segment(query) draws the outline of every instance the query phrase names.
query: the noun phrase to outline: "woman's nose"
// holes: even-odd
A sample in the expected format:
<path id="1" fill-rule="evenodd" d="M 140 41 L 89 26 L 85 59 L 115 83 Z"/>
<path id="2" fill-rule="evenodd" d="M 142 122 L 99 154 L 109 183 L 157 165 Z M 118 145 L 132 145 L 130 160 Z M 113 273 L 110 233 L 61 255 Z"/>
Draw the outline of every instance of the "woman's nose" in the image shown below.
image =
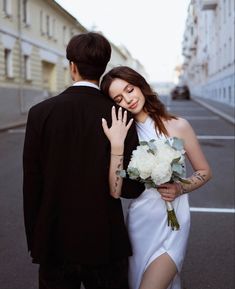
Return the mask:
<path id="1" fill-rule="evenodd" d="M 124 95 L 124 98 L 127 104 L 130 104 L 132 102 L 132 98 L 130 96 L 126 95 L 125 97 Z"/>

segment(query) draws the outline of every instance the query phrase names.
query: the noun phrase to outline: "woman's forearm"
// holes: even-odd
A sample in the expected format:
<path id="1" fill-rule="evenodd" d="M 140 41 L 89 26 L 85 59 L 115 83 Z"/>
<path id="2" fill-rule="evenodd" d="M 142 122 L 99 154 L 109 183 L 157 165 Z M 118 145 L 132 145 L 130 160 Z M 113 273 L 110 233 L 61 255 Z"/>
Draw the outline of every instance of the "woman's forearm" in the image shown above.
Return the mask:
<path id="1" fill-rule="evenodd" d="M 117 172 L 123 169 L 123 158 L 124 158 L 123 154 L 124 146 L 115 146 L 111 145 L 110 167 L 109 172 L 109 176 L 110 194 L 115 198 L 119 198 L 121 195 L 122 182 L 122 177 L 117 174 Z"/>
<path id="2" fill-rule="evenodd" d="M 209 170 L 197 170 L 199 171 L 195 171 L 192 176 L 187 178 L 188 183 L 181 182 L 180 184 L 181 186 L 181 190 L 180 194 L 183 194 L 188 193 L 197 189 L 203 185 L 208 181 L 210 180 L 211 176 L 211 171 Z"/>
<path id="3" fill-rule="evenodd" d="M 118 171 L 123 169 L 123 155 L 116 155 L 111 153 L 110 163 L 109 176 L 110 194 L 115 198 L 119 198 L 121 195 L 122 181 L 122 177 L 117 174 L 117 170 Z"/>

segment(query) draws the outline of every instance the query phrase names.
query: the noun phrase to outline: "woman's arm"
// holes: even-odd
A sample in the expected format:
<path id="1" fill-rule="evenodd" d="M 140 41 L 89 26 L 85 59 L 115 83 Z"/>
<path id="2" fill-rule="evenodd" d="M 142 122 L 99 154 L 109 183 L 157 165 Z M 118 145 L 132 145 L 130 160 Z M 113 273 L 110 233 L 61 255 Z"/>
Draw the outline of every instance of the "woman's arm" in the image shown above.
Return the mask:
<path id="1" fill-rule="evenodd" d="M 188 183 L 183 183 L 179 182 L 171 184 L 165 184 L 159 187 L 158 190 L 161 194 L 163 199 L 167 201 L 173 201 L 174 199 L 182 194 L 188 193 L 197 189 L 206 183 L 212 176 L 210 167 L 202 151 L 194 131 L 189 122 L 184 119 L 179 119 L 177 127 L 177 134 L 176 136 L 184 140 L 184 147 L 187 156 L 193 168 L 194 172 L 191 176 L 187 178 Z"/>
<path id="2" fill-rule="evenodd" d="M 122 182 L 122 177 L 118 176 L 116 172 L 123 169 L 123 163 L 124 143 L 127 133 L 129 129 L 133 122 L 132 118 L 127 125 L 127 112 L 122 113 L 122 109 L 121 106 L 118 110 L 118 114 L 116 115 L 115 107 L 113 107 L 111 112 L 112 116 L 112 124 L 110 128 L 108 128 L 106 120 L 102 118 L 102 124 L 104 132 L 109 140 L 111 145 L 111 149 L 110 164 L 109 174 L 110 194 L 115 198 L 119 198 L 121 194 Z"/>

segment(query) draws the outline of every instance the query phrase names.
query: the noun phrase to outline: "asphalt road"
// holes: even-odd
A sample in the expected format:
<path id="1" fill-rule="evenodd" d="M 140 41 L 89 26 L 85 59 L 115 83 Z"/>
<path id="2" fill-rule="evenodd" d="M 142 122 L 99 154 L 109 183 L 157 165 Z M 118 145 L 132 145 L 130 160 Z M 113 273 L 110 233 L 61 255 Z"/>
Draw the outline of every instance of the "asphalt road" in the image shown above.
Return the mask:
<path id="1" fill-rule="evenodd" d="M 202 188 L 190 194 L 190 204 L 192 208 L 191 217 L 191 229 L 188 248 L 182 272 L 183 288 L 188 289 L 231 289 L 235 288 L 234 275 L 234 243 L 234 232 L 235 224 L 234 213 L 228 209 L 235 209 L 234 198 L 234 126 L 192 101 L 172 101 L 165 99 L 169 110 L 188 119 L 194 128 L 213 171 L 213 179 Z M 23 221 L 22 206 L 22 150 L 24 135 L 24 130 L 16 129 L 0 133 L 0 241 L 0 289 L 37 289 L 37 265 L 32 264 L 27 252 Z M 187 167 L 189 175 L 191 170 L 189 163 Z M 124 211 L 128 204 L 124 201 Z M 205 212 L 201 212 L 204 208 Z"/>

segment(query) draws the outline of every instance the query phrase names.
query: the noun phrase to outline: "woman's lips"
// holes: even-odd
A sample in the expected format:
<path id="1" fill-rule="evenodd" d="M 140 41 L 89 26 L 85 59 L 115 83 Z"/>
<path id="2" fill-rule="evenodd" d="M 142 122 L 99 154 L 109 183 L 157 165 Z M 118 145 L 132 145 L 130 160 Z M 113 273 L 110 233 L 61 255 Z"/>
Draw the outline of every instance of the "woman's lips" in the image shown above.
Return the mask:
<path id="1" fill-rule="evenodd" d="M 138 101 L 136 101 L 136 102 L 132 104 L 132 105 L 127 108 L 131 109 L 135 109 L 137 106 L 138 105 Z"/>

